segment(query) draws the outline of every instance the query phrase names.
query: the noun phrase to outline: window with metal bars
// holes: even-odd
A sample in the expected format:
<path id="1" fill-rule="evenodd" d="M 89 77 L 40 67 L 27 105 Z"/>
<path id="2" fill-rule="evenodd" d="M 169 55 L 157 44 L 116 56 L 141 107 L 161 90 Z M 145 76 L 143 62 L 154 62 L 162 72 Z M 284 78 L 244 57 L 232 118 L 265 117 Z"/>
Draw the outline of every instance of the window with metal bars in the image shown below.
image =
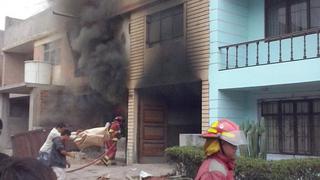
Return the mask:
<path id="1" fill-rule="evenodd" d="M 151 46 L 156 43 L 176 38 L 183 36 L 183 7 L 184 6 L 180 5 L 175 7 L 158 12 L 147 16 L 147 43 L 150 47 Z"/>
<path id="2" fill-rule="evenodd" d="M 264 117 L 266 123 L 267 143 L 267 151 L 270 153 L 297 154 L 302 155 L 320 155 L 320 142 L 315 140 L 320 139 L 320 99 L 313 99 L 311 100 L 291 100 L 281 101 L 263 102 L 261 110 L 262 110 L 262 117 Z"/>
<path id="3" fill-rule="evenodd" d="M 274 37 L 306 30 L 314 28 L 318 28 L 320 25 L 320 0 L 266 0 L 265 3 L 266 10 L 265 19 L 266 24 L 265 31 L 266 32 L 265 37 Z"/>

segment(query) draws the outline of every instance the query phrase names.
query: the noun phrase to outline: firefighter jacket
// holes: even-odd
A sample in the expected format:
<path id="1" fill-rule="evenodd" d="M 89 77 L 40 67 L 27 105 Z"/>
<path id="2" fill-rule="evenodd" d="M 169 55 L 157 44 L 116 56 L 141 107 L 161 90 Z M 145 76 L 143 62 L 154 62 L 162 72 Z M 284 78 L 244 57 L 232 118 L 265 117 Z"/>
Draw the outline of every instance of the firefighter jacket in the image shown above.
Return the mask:
<path id="1" fill-rule="evenodd" d="M 218 153 L 208 157 L 207 158 L 202 164 L 199 169 L 196 177 L 195 180 L 234 180 L 234 173 L 233 173 L 235 165 L 235 160 L 233 160 L 225 156 L 222 152 L 218 152 Z"/>

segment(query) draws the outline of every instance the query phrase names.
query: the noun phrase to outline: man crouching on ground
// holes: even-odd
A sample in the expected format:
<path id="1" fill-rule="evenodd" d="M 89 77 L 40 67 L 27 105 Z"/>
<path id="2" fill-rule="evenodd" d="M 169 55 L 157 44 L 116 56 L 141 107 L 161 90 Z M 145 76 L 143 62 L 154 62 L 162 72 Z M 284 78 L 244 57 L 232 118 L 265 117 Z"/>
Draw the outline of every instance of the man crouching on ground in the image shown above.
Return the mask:
<path id="1" fill-rule="evenodd" d="M 56 125 L 56 127 L 51 130 L 47 137 L 45 142 L 44 143 L 41 147 L 39 151 L 39 155 L 37 159 L 44 164 L 48 166 L 49 166 L 50 160 L 50 154 L 52 146 L 53 141 L 52 141 L 55 137 L 59 137 L 64 130 L 65 130 L 66 126 L 64 123 L 60 123 Z"/>
<path id="2" fill-rule="evenodd" d="M 70 167 L 70 163 L 68 161 L 67 163 L 66 156 L 68 156 L 74 158 L 75 156 L 73 153 L 69 152 L 66 151 L 65 147 L 65 143 L 69 140 L 71 133 L 71 131 L 66 129 L 67 130 L 62 131 L 61 136 L 57 137 L 52 140 L 53 142 L 52 149 L 50 155 L 50 165 L 55 173 L 57 177 L 57 180 L 65 180 L 66 178 L 66 174 L 65 169 L 66 167 Z"/>

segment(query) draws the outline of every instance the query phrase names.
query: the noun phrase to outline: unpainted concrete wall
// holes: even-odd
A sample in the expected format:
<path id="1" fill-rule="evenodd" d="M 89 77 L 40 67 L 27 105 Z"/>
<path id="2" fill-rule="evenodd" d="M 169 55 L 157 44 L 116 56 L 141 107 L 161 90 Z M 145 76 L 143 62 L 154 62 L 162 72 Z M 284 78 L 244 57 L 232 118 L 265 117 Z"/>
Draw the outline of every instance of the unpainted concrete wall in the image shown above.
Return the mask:
<path id="1" fill-rule="evenodd" d="M 25 20 L 8 27 L 5 32 L 4 44 L 4 48 L 7 49 L 18 46 L 18 45 L 35 40 L 48 35 L 49 34 L 57 31 L 63 29 L 64 23 L 67 19 L 61 16 L 57 16 L 52 14 L 52 9 L 48 9 L 40 13 Z"/>
<path id="2" fill-rule="evenodd" d="M 0 48 L 2 49 L 3 48 L 4 38 L 4 31 L 0 30 Z M 0 52 L 2 52 L 2 50 L 0 50 Z M 0 54 L 1 54 L 1 53 L 0 53 Z"/>
<path id="3" fill-rule="evenodd" d="M 5 29 L 7 29 L 13 25 L 17 24 L 23 21 L 22 19 L 19 19 L 11 17 L 6 16 L 5 19 Z"/>
<path id="4" fill-rule="evenodd" d="M 5 53 L 4 56 L 3 71 L 2 82 L 2 86 L 9 85 L 13 84 L 20 83 L 24 82 L 24 61 L 27 60 L 28 56 L 28 55 L 23 54 L 11 53 Z"/>

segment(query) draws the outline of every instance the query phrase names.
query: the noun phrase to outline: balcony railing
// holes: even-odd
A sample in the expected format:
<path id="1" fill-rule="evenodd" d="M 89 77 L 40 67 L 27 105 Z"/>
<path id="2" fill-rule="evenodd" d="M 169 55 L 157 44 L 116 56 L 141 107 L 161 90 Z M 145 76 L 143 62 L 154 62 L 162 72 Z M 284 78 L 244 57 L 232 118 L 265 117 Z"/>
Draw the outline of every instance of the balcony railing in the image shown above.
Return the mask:
<path id="1" fill-rule="evenodd" d="M 301 31 L 298 33 L 294 33 L 269 39 L 262 39 L 251 41 L 219 47 L 220 53 L 222 56 L 222 67 L 220 67 L 220 70 L 226 70 L 238 68 L 242 68 L 254 66 L 265 65 L 279 63 L 288 62 L 311 59 L 320 57 L 319 38 L 320 29 L 313 29 L 305 31 Z"/>

